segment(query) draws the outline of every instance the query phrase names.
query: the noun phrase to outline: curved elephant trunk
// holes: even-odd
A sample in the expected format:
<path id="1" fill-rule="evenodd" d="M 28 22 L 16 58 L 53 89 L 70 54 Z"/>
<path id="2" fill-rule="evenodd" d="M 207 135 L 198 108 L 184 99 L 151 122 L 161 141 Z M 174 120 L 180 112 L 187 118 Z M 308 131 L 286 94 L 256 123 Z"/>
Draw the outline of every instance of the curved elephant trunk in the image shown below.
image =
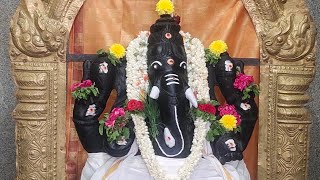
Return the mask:
<path id="1" fill-rule="evenodd" d="M 188 143 L 184 142 L 186 141 L 184 137 L 189 133 L 185 127 L 184 123 L 180 123 L 185 120 L 190 108 L 189 104 L 195 107 L 198 106 L 196 98 L 187 83 L 186 80 L 182 79 L 179 75 L 173 72 L 169 72 L 160 77 L 158 81 L 155 82 L 152 88 L 150 93 L 150 97 L 157 100 L 159 104 L 160 110 L 160 119 L 159 121 L 161 125 L 159 129 L 159 135 L 156 139 L 156 145 L 159 149 L 162 154 L 168 157 L 176 157 L 182 154 L 184 150 L 190 148 L 185 148 Z"/>

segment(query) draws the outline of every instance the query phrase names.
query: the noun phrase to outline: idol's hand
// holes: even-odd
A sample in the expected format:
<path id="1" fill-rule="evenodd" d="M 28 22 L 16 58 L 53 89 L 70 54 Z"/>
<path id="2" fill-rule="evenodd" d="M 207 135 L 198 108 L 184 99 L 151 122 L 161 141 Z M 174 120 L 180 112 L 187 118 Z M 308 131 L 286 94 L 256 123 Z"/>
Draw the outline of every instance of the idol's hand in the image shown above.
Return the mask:
<path id="1" fill-rule="evenodd" d="M 216 157 L 221 163 L 221 164 L 225 164 L 227 162 L 238 160 L 242 160 L 243 158 L 242 152 L 243 150 L 242 143 L 239 139 L 236 134 L 231 133 L 227 133 L 215 139 L 211 144 L 213 152 Z"/>

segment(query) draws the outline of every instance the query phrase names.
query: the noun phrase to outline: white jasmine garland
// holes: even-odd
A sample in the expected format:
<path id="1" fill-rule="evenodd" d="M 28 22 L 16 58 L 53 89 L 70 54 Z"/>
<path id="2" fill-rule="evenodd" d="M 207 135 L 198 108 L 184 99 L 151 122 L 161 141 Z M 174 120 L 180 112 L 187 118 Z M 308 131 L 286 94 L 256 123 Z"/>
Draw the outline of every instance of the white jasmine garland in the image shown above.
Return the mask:
<path id="1" fill-rule="evenodd" d="M 187 56 L 187 62 L 188 80 L 188 84 L 189 84 L 196 95 L 197 99 L 200 101 L 210 101 L 209 90 L 208 82 L 207 79 L 208 75 L 208 71 L 206 67 L 205 58 L 205 54 L 204 47 L 200 40 L 196 38 L 192 38 L 189 33 L 185 33 L 181 31 L 180 34 L 183 36 L 185 49 Z"/>
<path id="2" fill-rule="evenodd" d="M 127 63 L 126 74 L 127 78 L 126 82 L 127 86 L 127 96 L 129 100 L 133 99 L 140 100 L 148 91 L 149 84 L 147 74 L 147 41 L 150 33 L 146 31 L 142 31 L 137 38 L 131 41 L 127 49 Z M 205 62 L 205 56 L 204 48 L 199 39 L 191 38 L 189 33 L 180 32 L 184 39 L 184 44 L 187 56 L 188 83 L 198 99 L 202 101 L 210 101 L 209 94 L 209 89 L 207 79 L 208 74 Z M 141 152 L 141 155 L 145 162 L 151 176 L 158 180 L 166 180 L 170 179 L 158 163 L 149 135 L 148 128 L 145 121 L 145 117 L 137 114 L 132 114 L 132 119 L 135 125 L 135 132 L 139 148 Z M 195 167 L 202 156 L 203 143 L 205 142 L 206 132 L 207 134 L 206 123 L 202 118 L 197 118 L 194 122 L 195 127 L 190 156 L 186 158 L 184 163 L 178 172 L 178 175 L 176 179 L 180 180 L 189 178 Z"/>

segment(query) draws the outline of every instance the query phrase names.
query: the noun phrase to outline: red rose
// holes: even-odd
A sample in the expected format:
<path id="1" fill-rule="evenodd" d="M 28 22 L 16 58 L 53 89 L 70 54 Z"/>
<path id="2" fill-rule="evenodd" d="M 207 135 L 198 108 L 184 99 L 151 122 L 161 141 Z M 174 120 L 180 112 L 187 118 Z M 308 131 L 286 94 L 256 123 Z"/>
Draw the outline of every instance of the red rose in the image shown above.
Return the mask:
<path id="1" fill-rule="evenodd" d="M 209 113 L 214 115 L 216 112 L 216 108 L 211 104 L 199 104 L 198 107 L 199 110 L 204 112 Z"/>
<path id="2" fill-rule="evenodd" d="M 143 111 L 144 109 L 144 105 L 142 101 L 134 100 L 130 100 L 127 104 L 127 108 L 125 108 L 129 111 Z"/>

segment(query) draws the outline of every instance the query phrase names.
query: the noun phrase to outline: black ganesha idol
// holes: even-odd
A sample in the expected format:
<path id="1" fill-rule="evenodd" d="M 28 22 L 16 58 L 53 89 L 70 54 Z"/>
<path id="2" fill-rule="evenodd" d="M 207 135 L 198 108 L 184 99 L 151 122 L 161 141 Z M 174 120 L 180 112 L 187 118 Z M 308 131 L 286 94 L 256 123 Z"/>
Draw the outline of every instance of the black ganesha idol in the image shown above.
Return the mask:
<path id="1" fill-rule="evenodd" d="M 258 115 L 258 109 L 254 99 L 258 89 L 253 83 L 253 78 L 243 73 L 243 63 L 232 59 L 226 51 L 226 45 L 219 41 L 212 43 L 208 49 L 192 53 L 198 41 L 191 39 L 187 41 L 189 35 L 181 32 L 181 28 L 179 24 L 180 19 L 167 14 L 162 14 L 158 20 L 151 26 L 150 33 L 141 33 L 138 39 L 145 39 L 144 43 L 137 43 L 136 47 L 131 48 L 136 40 L 132 41 L 127 50 L 127 57 L 120 53 L 125 51 L 122 46 L 116 45 L 107 52 L 100 52 L 96 60 L 84 62 L 82 82 L 73 87 L 76 99 L 73 114 L 74 123 L 81 142 L 85 150 L 90 154 L 105 153 L 105 156 L 123 159 L 127 157 L 135 158 L 142 157 L 146 164 L 150 174 L 154 177 L 150 163 L 159 157 L 168 158 L 168 161 L 205 158 L 204 152 L 220 161 L 222 165 L 229 162 L 242 160 L 242 153 L 249 141 Z M 114 88 L 117 92 L 117 97 L 111 112 L 107 113 L 102 119 L 98 119 L 103 112 L 110 94 Z M 219 105 L 213 90 L 214 86 L 218 86 L 226 100 L 226 104 Z M 145 58 L 145 62 L 134 64 L 131 58 L 141 59 Z M 197 69 L 197 61 L 202 61 L 205 71 Z M 204 142 L 209 142 L 206 150 L 202 151 Z M 198 140 L 200 133 L 204 134 L 203 139 Z M 202 72 L 207 73 L 203 78 Z M 138 121 L 140 116 L 143 121 Z M 197 166 L 193 167 L 197 172 Z M 139 92 L 134 95 L 133 91 Z M 137 52 L 132 52 L 135 48 Z"/>

